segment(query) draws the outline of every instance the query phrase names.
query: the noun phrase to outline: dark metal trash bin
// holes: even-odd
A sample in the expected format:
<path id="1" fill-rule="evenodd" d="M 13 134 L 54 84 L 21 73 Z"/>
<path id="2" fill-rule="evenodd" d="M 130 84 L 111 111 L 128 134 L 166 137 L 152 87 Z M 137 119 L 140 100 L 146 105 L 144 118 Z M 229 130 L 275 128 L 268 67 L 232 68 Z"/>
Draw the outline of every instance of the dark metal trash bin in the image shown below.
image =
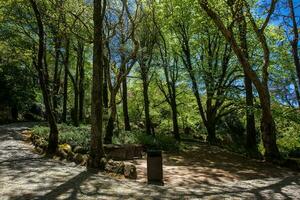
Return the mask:
<path id="1" fill-rule="evenodd" d="M 163 180 L 163 170 L 162 155 L 162 151 L 158 150 L 151 150 L 147 151 L 147 168 L 148 184 L 164 185 Z"/>

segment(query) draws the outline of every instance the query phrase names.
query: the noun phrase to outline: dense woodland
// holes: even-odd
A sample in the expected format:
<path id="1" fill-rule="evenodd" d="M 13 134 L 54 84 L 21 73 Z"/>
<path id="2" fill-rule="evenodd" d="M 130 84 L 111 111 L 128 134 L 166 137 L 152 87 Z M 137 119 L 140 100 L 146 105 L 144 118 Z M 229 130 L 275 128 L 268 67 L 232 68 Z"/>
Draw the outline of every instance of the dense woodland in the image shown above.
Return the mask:
<path id="1" fill-rule="evenodd" d="M 228 0 L 68 0 L 1 0 L 0 9 L 0 111 L 4 117 L 3 122 L 22 120 L 47 120 L 49 127 L 47 153 L 52 154 L 57 151 L 59 140 L 65 133 L 58 126 L 88 127 L 89 155 L 88 166 L 93 167 L 102 167 L 101 159 L 106 156 L 102 145 L 114 143 L 116 138 L 139 134 L 146 138 L 164 138 L 165 143 L 179 143 L 187 139 L 206 142 L 212 145 L 218 145 L 251 157 L 261 158 L 262 154 L 267 161 L 279 160 L 300 151 L 300 68 L 299 51 L 300 2 L 293 0 L 270 0 L 266 1 Z"/>

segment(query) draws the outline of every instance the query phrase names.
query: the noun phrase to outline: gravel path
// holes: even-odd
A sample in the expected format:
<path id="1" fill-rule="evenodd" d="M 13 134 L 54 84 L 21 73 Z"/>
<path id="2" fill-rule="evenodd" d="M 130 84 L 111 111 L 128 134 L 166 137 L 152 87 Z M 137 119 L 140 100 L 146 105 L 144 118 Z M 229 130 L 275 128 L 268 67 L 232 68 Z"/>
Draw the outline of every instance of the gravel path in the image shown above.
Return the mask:
<path id="1" fill-rule="evenodd" d="M 224 152 L 220 149 L 201 145 L 190 153 L 185 153 L 178 155 L 166 155 L 164 160 L 165 182 L 165 186 L 159 186 L 147 185 L 145 177 L 146 165 L 145 160 L 141 160 L 133 161 L 137 164 L 139 177 L 136 181 L 117 178 L 112 177 L 102 173 L 97 173 L 88 171 L 83 167 L 74 164 L 44 158 L 34 153 L 32 146 L 24 142 L 18 132 L 27 129 L 33 125 L 32 123 L 20 123 L 3 126 L 0 126 L 0 200 L 29 199 L 44 199 L 48 200 L 55 199 L 168 199 L 300 199 L 300 174 L 256 161 L 249 161 L 238 156 L 232 156 L 228 157 L 228 153 Z"/>

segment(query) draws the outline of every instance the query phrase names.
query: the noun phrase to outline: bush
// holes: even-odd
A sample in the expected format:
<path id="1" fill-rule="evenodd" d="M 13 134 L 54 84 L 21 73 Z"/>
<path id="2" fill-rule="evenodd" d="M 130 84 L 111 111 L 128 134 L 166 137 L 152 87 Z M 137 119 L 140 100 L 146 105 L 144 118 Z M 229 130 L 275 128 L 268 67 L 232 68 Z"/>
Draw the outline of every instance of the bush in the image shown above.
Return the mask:
<path id="1" fill-rule="evenodd" d="M 115 134 L 113 138 L 113 144 L 141 144 L 148 148 L 154 149 L 158 149 L 171 152 L 179 151 L 183 145 L 178 142 L 170 135 L 163 134 L 159 134 L 155 137 L 147 135 L 144 132 L 136 130 L 138 131 L 122 131 L 117 135 Z M 81 146 L 87 150 L 90 144 L 90 126 L 86 125 L 78 127 L 70 126 L 63 124 L 58 124 L 59 134 L 59 144 L 67 143 L 74 147 L 75 146 Z M 33 129 L 33 134 L 37 135 L 47 140 L 49 133 L 49 128 L 45 126 L 35 126 Z"/>
<path id="2" fill-rule="evenodd" d="M 116 144 L 141 144 L 148 148 L 155 149 L 157 149 L 172 152 L 179 151 L 182 147 L 183 146 L 172 137 L 172 136 L 164 134 L 158 134 L 154 137 L 150 135 L 146 135 L 144 132 L 140 131 L 122 131 L 118 136 L 114 136 L 113 139 L 113 143 Z"/>
<path id="3" fill-rule="evenodd" d="M 90 134 L 90 130 L 89 126 L 83 126 L 77 127 L 69 126 L 65 124 L 60 124 L 58 125 L 59 133 L 59 144 L 69 143 L 72 146 L 81 146 L 85 148 L 89 148 Z M 37 135 L 43 138 L 48 139 L 49 131 L 49 127 L 43 126 L 36 126 L 34 127 L 33 128 L 33 134 Z"/>

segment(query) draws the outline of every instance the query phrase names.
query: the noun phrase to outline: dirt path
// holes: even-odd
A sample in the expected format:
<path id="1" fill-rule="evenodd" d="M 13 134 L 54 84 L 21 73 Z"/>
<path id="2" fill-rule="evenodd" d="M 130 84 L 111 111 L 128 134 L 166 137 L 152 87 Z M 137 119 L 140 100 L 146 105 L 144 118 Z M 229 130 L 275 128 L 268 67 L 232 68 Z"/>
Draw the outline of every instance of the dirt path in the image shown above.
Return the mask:
<path id="1" fill-rule="evenodd" d="M 233 155 L 214 147 L 209 147 L 205 145 L 200 145 L 184 153 L 177 155 L 164 155 L 164 166 L 165 186 L 155 186 L 146 184 L 146 164 L 145 160 L 138 160 L 133 162 L 137 164 L 138 170 L 138 180 L 135 181 L 115 178 L 109 176 L 102 173 L 94 173 L 86 171 L 84 167 L 76 166 L 75 164 L 46 159 L 32 152 L 33 148 L 32 146 L 22 141 L 22 137 L 16 133 L 33 125 L 29 123 L 4 126 L 0 126 L 0 200 L 13 199 L 96 199 L 225 199 L 300 199 L 300 174 L 276 167 L 268 164 L 247 160 L 237 155 Z"/>

